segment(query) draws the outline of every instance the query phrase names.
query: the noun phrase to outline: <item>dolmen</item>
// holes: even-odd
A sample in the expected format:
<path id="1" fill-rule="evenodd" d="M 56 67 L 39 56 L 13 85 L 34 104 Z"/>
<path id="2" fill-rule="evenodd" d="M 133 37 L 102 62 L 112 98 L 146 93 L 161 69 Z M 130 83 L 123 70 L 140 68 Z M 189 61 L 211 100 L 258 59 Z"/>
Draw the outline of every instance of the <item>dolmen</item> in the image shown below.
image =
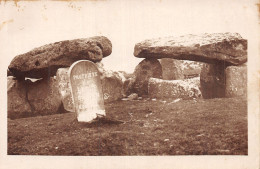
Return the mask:
<path id="1" fill-rule="evenodd" d="M 134 56 L 140 58 L 144 58 L 136 68 L 134 74 L 135 75 L 128 83 L 128 87 L 132 89 L 135 94 L 142 95 L 147 95 L 154 98 L 190 98 L 199 97 L 208 98 L 229 97 L 246 96 L 247 92 L 247 68 L 246 64 L 247 60 L 247 40 L 242 38 L 238 33 L 215 33 L 211 34 L 205 33 L 206 34 L 194 35 L 187 35 L 176 37 L 169 37 L 153 39 L 149 39 L 136 44 L 134 48 Z M 181 70 L 180 65 L 187 61 L 193 61 L 196 65 L 199 61 L 199 71 L 196 73 L 189 73 L 195 75 L 194 79 L 185 80 L 186 77 Z M 143 89 L 141 92 L 138 89 L 140 85 Z M 199 73 L 199 78 L 195 76 Z"/>
<path id="2" fill-rule="evenodd" d="M 112 101 L 122 97 L 123 82 L 123 78 L 117 73 L 112 72 L 108 73 L 102 68 L 101 60 L 111 54 L 112 50 L 112 45 L 110 40 L 103 36 L 96 36 L 94 37 L 62 41 L 49 44 L 36 48 L 26 53 L 16 56 L 11 62 L 8 68 L 8 90 L 7 88 L 8 96 L 8 118 L 17 118 L 41 115 L 54 114 L 69 111 L 75 111 L 72 101 L 68 75 L 68 69 L 73 63 L 79 60 L 87 60 L 95 63 L 101 73 L 101 77 L 105 97 L 107 101 Z"/>
<path id="3" fill-rule="evenodd" d="M 71 112 L 76 112 L 72 97 L 69 70 L 72 64 L 78 61 L 83 60 L 91 61 L 97 68 L 101 81 L 104 103 L 109 103 L 126 97 L 125 100 L 138 100 L 145 97 L 162 99 L 166 98 L 173 99 L 181 98 L 186 99 L 202 98 L 206 99 L 228 97 L 247 97 L 247 40 L 242 38 L 238 33 L 216 33 L 210 34 L 207 33 L 198 35 L 187 35 L 176 37 L 169 37 L 145 40 L 135 45 L 134 50 L 134 56 L 138 58 L 144 58 L 136 67 L 132 75 L 124 72 L 117 72 L 106 70 L 101 62 L 103 58 L 109 56 L 112 52 L 112 45 L 109 39 L 103 36 L 98 36 L 87 38 L 62 41 L 49 44 L 36 48 L 26 53 L 16 56 L 11 62 L 7 70 L 8 80 L 7 88 L 8 100 L 8 118 L 17 118 L 60 113 L 68 111 Z M 92 117 L 81 117 L 86 120 L 94 118 Z"/>

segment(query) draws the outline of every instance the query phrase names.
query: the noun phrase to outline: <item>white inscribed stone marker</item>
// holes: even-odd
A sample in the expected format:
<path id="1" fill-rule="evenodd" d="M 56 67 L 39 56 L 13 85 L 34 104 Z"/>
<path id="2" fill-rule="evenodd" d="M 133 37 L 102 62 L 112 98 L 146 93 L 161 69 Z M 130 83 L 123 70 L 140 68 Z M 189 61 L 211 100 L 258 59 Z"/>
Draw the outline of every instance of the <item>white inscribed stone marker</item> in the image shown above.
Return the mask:
<path id="1" fill-rule="evenodd" d="M 105 112 L 103 95 L 101 82 L 100 77 L 100 73 L 97 68 L 95 64 L 93 62 L 84 60 L 81 60 L 76 62 L 71 65 L 68 74 L 69 72 L 69 78 L 72 92 L 72 96 L 75 108 L 77 114 L 77 118 L 79 122 L 89 122 L 96 118 L 98 116 L 105 116 Z"/>

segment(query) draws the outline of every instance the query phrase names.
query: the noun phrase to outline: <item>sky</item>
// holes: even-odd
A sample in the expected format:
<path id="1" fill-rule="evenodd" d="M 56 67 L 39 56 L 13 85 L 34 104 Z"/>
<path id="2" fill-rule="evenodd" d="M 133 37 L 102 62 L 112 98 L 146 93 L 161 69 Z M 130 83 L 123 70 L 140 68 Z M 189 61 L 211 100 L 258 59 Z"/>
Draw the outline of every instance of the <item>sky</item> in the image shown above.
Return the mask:
<path id="1" fill-rule="evenodd" d="M 142 59 L 134 57 L 133 53 L 135 44 L 146 39 L 171 36 L 179 36 L 187 34 L 213 33 L 224 32 L 239 32 L 243 38 L 247 39 L 253 31 L 249 29 L 255 26 L 251 16 L 256 16 L 256 7 L 254 1 L 240 0 L 232 0 L 226 1 L 222 0 L 216 1 L 196 0 L 198 1 L 184 0 L 167 1 L 163 0 L 138 0 L 127 1 L 119 0 L 110 0 L 105 1 L 18 1 L 17 3 L 1 1 L 0 8 L 0 35 L 1 39 L 0 44 L 1 63 L 4 63 L 4 69 L 6 70 L 12 59 L 17 55 L 27 52 L 36 47 L 59 41 L 96 36 L 106 36 L 112 41 L 112 54 L 102 60 L 105 68 L 113 70 L 122 70 L 131 73 L 137 65 Z"/>

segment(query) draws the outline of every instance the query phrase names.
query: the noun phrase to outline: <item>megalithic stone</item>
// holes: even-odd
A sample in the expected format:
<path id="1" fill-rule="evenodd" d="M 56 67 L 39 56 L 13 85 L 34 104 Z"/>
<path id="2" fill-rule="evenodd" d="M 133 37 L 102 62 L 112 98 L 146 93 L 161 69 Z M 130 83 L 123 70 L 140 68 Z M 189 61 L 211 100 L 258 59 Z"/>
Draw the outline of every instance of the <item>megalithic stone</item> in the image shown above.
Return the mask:
<path id="1" fill-rule="evenodd" d="M 103 95 L 100 74 L 96 66 L 93 62 L 84 60 L 80 60 L 72 64 L 69 70 L 69 76 L 72 93 L 72 96 L 74 105 L 77 115 L 77 120 L 80 122 L 90 122 L 94 119 L 99 116 L 105 116 L 104 100 Z"/>

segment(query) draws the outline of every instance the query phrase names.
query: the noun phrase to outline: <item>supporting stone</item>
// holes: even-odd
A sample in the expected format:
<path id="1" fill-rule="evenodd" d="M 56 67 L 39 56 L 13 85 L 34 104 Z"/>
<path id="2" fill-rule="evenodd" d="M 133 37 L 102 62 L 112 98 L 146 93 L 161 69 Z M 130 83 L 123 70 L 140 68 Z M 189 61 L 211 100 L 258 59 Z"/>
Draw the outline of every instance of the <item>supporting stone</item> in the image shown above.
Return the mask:
<path id="1" fill-rule="evenodd" d="M 119 72 L 108 70 L 105 69 L 103 64 L 101 62 L 97 62 L 99 63 L 96 63 L 98 69 L 100 73 L 103 93 L 104 95 L 104 102 L 107 103 L 122 99 L 123 97 L 123 84 L 126 79 L 125 78 L 123 74 Z"/>
<path id="2" fill-rule="evenodd" d="M 32 114 L 32 110 L 27 98 L 26 83 L 25 81 L 20 81 L 13 78 L 15 77 L 9 76 L 7 79 L 7 95 L 8 113 L 8 118 L 14 119 L 18 118 L 27 117 L 31 115 Z"/>
<path id="3" fill-rule="evenodd" d="M 225 90 L 226 97 L 230 97 L 245 96 L 246 98 L 247 94 L 247 66 L 245 65 L 241 66 L 228 66 L 225 71 L 226 75 L 226 92 Z"/>
<path id="4" fill-rule="evenodd" d="M 68 72 L 69 68 L 61 68 L 57 70 L 56 77 L 59 90 L 59 92 L 61 96 L 61 98 L 64 108 L 66 111 L 75 112 L 75 108 L 74 107 L 72 98 L 70 85 L 69 82 L 69 77 Z"/>
<path id="5" fill-rule="evenodd" d="M 205 64 L 203 65 L 200 77 L 201 89 L 201 91 L 203 98 L 207 99 L 214 98 L 220 98 L 225 97 L 225 89 L 226 84 L 225 79 L 226 81 L 225 74 L 225 70 L 226 66 L 223 62 L 223 64 Z"/>
<path id="6" fill-rule="evenodd" d="M 133 79 L 135 80 L 133 84 L 133 92 L 138 94 L 140 96 L 149 94 L 148 93 L 148 82 L 151 77 L 158 78 L 162 78 L 162 68 L 160 62 L 156 59 L 145 59 L 139 63 L 136 67 L 134 73 L 135 78 Z"/>
<path id="7" fill-rule="evenodd" d="M 50 77 L 52 78 L 39 80 L 35 82 L 31 82 L 28 86 L 28 100 L 31 106 L 34 113 L 41 115 L 45 115 L 61 113 L 64 111 L 61 97 L 59 93 L 59 90 L 57 81 L 55 77 Z"/>

